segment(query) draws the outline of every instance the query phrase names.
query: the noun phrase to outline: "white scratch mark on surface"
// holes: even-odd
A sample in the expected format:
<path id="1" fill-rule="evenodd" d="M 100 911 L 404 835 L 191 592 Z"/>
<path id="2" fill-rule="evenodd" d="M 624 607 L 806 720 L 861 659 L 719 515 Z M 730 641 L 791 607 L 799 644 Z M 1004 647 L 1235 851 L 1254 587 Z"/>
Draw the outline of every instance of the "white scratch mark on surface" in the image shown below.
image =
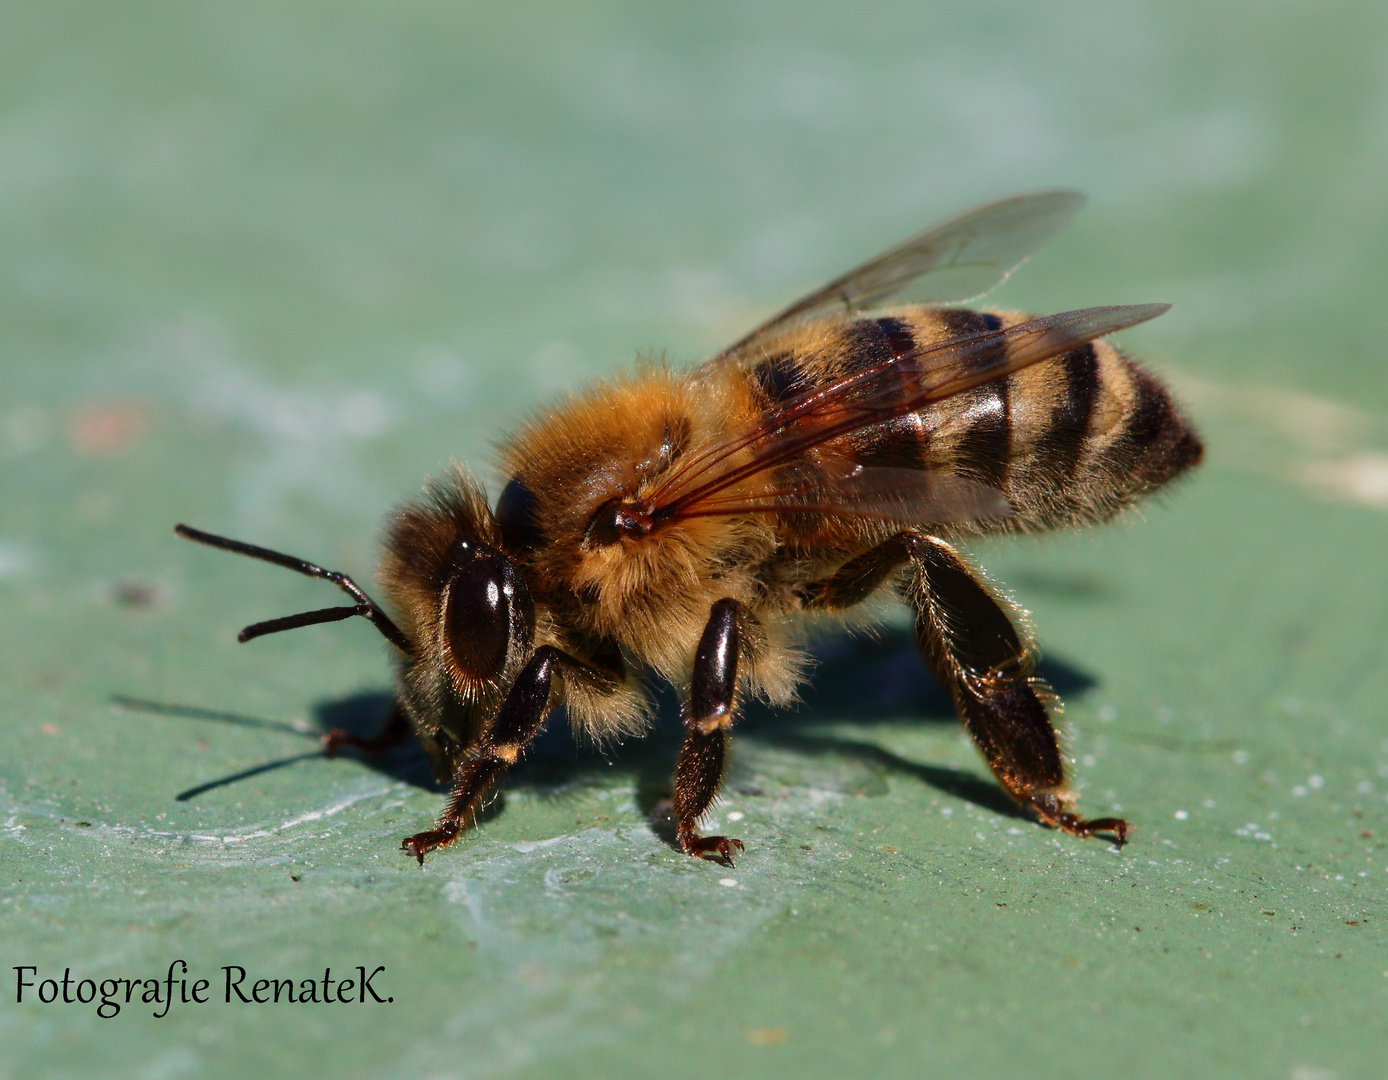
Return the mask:
<path id="1" fill-rule="evenodd" d="M 525 854 L 561 843 L 568 838 L 564 836 L 558 836 L 538 841 L 528 841 L 514 842 L 508 845 L 518 852 Z"/>
<path id="2" fill-rule="evenodd" d="M 201 844 L 225 849 L 242 847 L 256 848 L 254 841 L 273 839 L 302 825 L 330 818 L 357 804 L 396 792 L 405 786 L 402 782 L 361 790 L 341 798 L 327 806 L 286 819 L 277 825 L 262 824 L 245 831 L 221 834 L 208 832 L 187 832 L 96 821 L 92 828 L 80 830 L 91 838 L 104 842 L 114 833 L 166 845 L 169 841 Z M 26 827 L 12 817 L 0 826 L 0 831 L 15 837 Z M 262 853 L 251 861 L 274 864 L 283 861 L 283 856 Z M 43 814 L 53 821 L 61 815 L 55 807 Z M 224 865 L 243 865 L 244 859 L 237 859 Z M 332 835 L 326 832 L 311 835 L 320 838 Z M 399 800 L 395 800 L 385 806 L 400 805 Z M 217 865 L 214 859 L 208 865 Z"/>
<path id="3" fill-rule="evenodd" d="M 346 797 L 323 809 L 309 812 L 283 822 L 276 831 L 283 831 L 310 821 L 315 821 L 335 815 L 357 803 L 383 796 L 400 785 L 391 785 L 386 787 L 359 792 Z"/>

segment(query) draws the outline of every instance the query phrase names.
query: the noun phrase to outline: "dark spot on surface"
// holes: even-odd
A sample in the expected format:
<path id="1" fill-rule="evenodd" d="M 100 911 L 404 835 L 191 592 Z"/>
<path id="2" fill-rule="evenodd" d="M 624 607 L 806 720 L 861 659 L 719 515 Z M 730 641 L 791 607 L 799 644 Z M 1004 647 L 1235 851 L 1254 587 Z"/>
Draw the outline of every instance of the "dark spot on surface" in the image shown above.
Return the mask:
<path id="1" fill-rule="evenodd" d="M 166 600 L 167 592 L 164 587 L 155 582 L 132 578 L 118 581 L 109 586 L 110 599 L 119 606 L 142 609 L 156 606 Z"/>
<path id="2" fill-rule="evenodd" d="M 916 351 L 918 346 L 914 333 L 909 325 L 899 318 L 884 317 L 877 319 L 856 321 L 844 329 L 844 374 L 851 375 L 872 370 Z"/>
<path id="3" fill-rule="evenodd" d="M 965 337 L 990 332 L 999 328 L 1002 324 L 996 315 L 960 308 L 943 309 L 933 313 L 944 327 L 950 337 Z"/>

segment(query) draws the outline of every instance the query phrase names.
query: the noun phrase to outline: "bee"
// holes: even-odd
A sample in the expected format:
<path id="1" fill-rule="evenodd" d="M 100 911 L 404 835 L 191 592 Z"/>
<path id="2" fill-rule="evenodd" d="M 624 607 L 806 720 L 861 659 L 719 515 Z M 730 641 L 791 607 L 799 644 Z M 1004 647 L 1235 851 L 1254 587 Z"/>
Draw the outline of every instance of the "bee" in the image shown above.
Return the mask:
<path id="1" fill-rule="evenodd" d="M 1038 318 L 961 306 L 1000 283 L 1072 217 L 1083 198 L 1054 190 L 997 200 L 921 233 L 801 299 L 695 370 L 677 372 L 655 362 L 575 394 L 526 423 L 499 446 L 504 486 L 493 508 L 479 483 L 461 466 L 427 484 L 425 497 L 394 512 L 378 574 L 393 617 L 346 576 L 294 557 L 179 525 L 178 535 L 335 583 L 354 602 L 249 625 L 239 640 L 356 616 L 366 617 L 394 648 L 397 664 L 395 703 L 382 733 L 370 740 L 337 730 L 323 736 L 329 754 L 346 745 L 377 754 L 416 735 L 449 799 L 433 827 L 401 841 L 416 859 L 455 841 L 561 703 L 574 729 L 600 742 L 642 734 L 652 713 L 644 687 L 654 675 L 683 690 L 683 739 L 674 772 L 672 811 L 683 852 L 730 865 L 742 841 L 700 833 L 700 822 L 718 796 L 735 720 L 747 699 L 788 705 L 806 674 L 806 634 L 818 620 L 845 621 L 872 596 L 894 593 L 911 611 L 915 644 L 1006 793 L 1041 823 L 1078 836 L 1129 837 L 1125 819 L 1079 814 L 1053 721 L 1060 702 L 1034 670 L 1035 649 L 1024 615 L 986 578 L 960 545 L 971 538 L 1067 528 L 1106 521 L 1199 463 L 1203 446 L 1160 382 L 1103 337 L 1166 312 L 1166 304 L 1095 307 Z"/>

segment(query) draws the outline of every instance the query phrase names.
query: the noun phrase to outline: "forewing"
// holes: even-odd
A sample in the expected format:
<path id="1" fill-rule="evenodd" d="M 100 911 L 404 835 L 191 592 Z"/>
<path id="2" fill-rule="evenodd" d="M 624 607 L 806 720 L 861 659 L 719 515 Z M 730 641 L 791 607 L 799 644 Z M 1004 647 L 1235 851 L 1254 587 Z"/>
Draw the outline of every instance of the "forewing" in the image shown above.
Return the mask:
<path id="1" fill-rule="evenodd" d="M 994 330 L 952 338 L 894 358 L 821 387 L 813 387 L 749 424 L 675 464 L 651 496 L 652 516 L 658 526 L 686 516 L 703 516 L 714 497 L 744 480 L 775 469 L 798 465 L 808 452 L 838 437 L 924 409 L 932 402 L 957 394 L 1066 352 L 1089 341 L 1156 317 L 1170 308 L 1166 303 L 1088 308 L 1061 313 Z M 732 513 L 730 500 L 719 513 Z"/>
<path id="2" fill-rule="evenodd" d="M 1017 195 L 987 204 L 941 223 L 892 248 L 796 302 L 719 355 L 718 360 L 740 352 L 795 323 L 861 312 L 892 302 L 937 304 L 960 302 L 979 297 L 1007 278 L 1032 252 L 1064 228 L 1083 201 L 1083 196 L 1074 191 L 1044 191 Z"/>
<path id="3" fill-rule="evenodd" d="M 802 513 L 862 517 L 916 524 L 971 521 L 1008 516 L 1012 511 L 1005 497 L 995 489 L 953 474 L 905 468 L 864 466 L 845 461 L 797 469 L 793 467 L 778 472 L 778 489 L 750 496 L 714 495 L 700 500 L 680 517 L 729 515 Z"/>

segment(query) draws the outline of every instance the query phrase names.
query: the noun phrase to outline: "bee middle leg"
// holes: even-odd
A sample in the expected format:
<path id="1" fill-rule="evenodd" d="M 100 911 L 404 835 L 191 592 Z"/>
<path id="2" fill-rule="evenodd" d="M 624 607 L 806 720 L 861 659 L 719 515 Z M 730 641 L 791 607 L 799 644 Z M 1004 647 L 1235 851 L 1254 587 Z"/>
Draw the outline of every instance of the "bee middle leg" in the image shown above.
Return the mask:
<path id="1" fill-rule="evenodd" d="M 1128 824 L 1121 818 L 1086 819 L 1070 810 L 1071 798 L 1065 790 L 1064 767 L 1049 709 L 1057 699 L 1044 681 L 1032 675 L 1032 643 L 1017 627 L 1004 602 L 993 594 L 961 555 L 942 540 L 917 532 L 904 532 L 846 564 L 832 576 L 801 590 L 807 608 L 826 610 L 851 606 L 866 598 L 904 564 L 912 564 L 913 572 L 901 592 L 915 614 L 914 637 L 929 668 L 951 695 L 962 721 L 1007 793 L 1045 823 L 1082 837 L 1109 832 L 1120 845 L 1127 839 Z"/>
<path id="2" fill-rule="evenodd" d="M 724 836 L 701 837 L 696 824 L 712 805 L 722 781 L 726 751 L 735 714 L 737 669 L 741 647 L 741 623 L 752 618 L 734 599 L 724 599 L 714 603 L 695 656 L 689 700 L 684 719 L 686 733 L 678 757 L 674 779 L 674 808 L 677 841 L 684 853 L 732 866 L 732 853 L 745 850 L 742 841 Z"/>

